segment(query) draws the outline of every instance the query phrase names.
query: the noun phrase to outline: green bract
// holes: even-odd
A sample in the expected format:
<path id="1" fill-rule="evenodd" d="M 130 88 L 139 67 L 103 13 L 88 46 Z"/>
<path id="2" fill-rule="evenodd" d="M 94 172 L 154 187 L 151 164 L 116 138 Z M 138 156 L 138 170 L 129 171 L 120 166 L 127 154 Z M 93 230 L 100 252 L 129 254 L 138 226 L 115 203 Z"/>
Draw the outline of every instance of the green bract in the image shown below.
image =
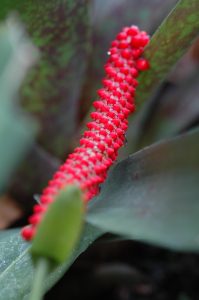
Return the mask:
<path id="1" fill-rule="evenodd" d="M 63 189 L 59 194 L 57 198 L 49 207 L 42 221 L 38 226 L 37 233 L 34 239 L 32 244 L 31 253 L 34 259 L 38 258 L 43 257 L 49 258 L 52 262 L 57 263 L 62 263 L 67 260 L 73 250 L 75 245 L 78 240 L 83 224 L 84 208 L 84 204 L 82 200 L 82 195 L 79 188 L 72 186 L 67 186 L 67 188 Z"/>

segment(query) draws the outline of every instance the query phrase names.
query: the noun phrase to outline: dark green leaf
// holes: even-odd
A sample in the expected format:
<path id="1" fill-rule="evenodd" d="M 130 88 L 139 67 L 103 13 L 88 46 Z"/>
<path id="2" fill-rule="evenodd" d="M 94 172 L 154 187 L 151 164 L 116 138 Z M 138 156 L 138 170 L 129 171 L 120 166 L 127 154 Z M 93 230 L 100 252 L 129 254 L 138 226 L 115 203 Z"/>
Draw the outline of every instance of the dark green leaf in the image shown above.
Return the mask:
<path id="1" fill-rule="evenodd" d="M 0 298 L 1 300 L 10 299 L 23 299 L 22 297 L 23 293 L 27 293 L 28 290 L 27 285 L 28 282 L 29 286 L 33 276 L 31 271 L 32 267 L 31 261 L 29 255 L 27 254 L 28 244 L 23 242 L 19 236 L 18 230 L 8 230 L 0 234 L 0 281 L 1 289 Z M 10 288 L 14 285 L 15 287 L 14 289 Z"/>
<path id="2" fill-rule="evenodd" d="M 19 234 L 19 230 L 9 230 L 0 232 L 0 295 L 0 300 L 27 300 L 30 290 L 32 282 L 33 276 L 33 267 L 29 253 L 29 245 L 22 240 Z M 80 254 L 85 251 L 90 244 L 102 234 L 101 230 L 97 229 L 91 225 L 86 225 L 79 245 L 68 262 L 55 270 L 54 272 L 50 274 L 45 283 L 46 287 L 49 288 L 56 283 L 63 274 Z"/>
<path id="3" fill-rule="evenodd" d="M 195 74 L 181 87 L 176 87 L 172 85 L 168 85 L 166 91 L 160 97 L 159 102 L 157 101 L 152 105 L 154 106 L 152 110 L 150 110 L 150 106 L 146 107 L 146 118 L 142 119 L 141 122 L 144 126 L 142 126 L 141 134 L 137 136 L 136 147 L 138 149 L 140 149 L 162 139 L 170 137 L 180 133 L 193 124 L 194 124 L 199 116 L 198 93 L 199 95 L 199 76 L 195 76 Z M 130 139 L 134 136 L 130 134 Z M 132 131 L 136 129 L 132 127 Z"/>
<path id="4" fill-rule="evenodd" d="M 193 72 L 189 79 L 184 82 L 180 85 L 175 85 L 169 82 L 165 83 L 149 101 L 145 105 L 133 121 L 129 125 L 127 134 L 128 146 L 122 149 L 122 157 L 126 157 L 127 155 L 153 143 L 179 134 L 187 130 L 191 126 L 196 125 L 199 114 L 198 96 L 199 90 L 199 76 L 198 72 Z"/>
<path id="5" fill-rule="evenodd" d="M 110 232 L 127 235 L 135 239 L 142 240 L 181 250 L 188 250 L 199 251 L 199 191 L 198 187 L 199 179 L 199 161 L 198 157 L 199 149 L 199 129 L 188 134 L 152 146 L 142 150 L 120 163 L 110 172 L 109 177 L 103 187 L 100 195 L 91 202 L 89 213 L 87 219 L 89 223 Z"/>

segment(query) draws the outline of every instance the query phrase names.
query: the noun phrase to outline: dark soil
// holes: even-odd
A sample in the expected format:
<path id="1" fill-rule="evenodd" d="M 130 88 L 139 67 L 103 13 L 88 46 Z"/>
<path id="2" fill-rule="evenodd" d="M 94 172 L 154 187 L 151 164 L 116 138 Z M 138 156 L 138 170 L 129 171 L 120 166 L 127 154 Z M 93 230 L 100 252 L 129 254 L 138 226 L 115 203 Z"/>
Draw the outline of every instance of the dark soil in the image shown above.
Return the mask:
<path id="1" fill-rule="evenodd" d="M 191 253 L 183 253 L 166 250 L 162 248 L 148 245 L 143 243 L 131 241 L 121 241 L 109 242 L 104 238 L 99 240 L 94 244 L 83 254 L 78 259 L 60 281 L 45 297 L 46 300 L 58 299 L 77 300 L 143 300 L 199 300 L 199 255 Z"/>

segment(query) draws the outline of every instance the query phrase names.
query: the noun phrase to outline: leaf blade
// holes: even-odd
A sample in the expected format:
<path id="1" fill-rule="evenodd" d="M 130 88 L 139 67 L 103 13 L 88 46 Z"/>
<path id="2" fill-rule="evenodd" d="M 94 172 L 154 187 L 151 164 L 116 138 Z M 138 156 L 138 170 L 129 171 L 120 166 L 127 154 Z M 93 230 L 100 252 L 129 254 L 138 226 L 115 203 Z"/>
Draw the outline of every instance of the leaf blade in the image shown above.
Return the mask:
<path id="1" fill-rule="evenodd" d="M 198 233 L 199 225 L 198 220 L 199 208 L 199 204 L 197 200 L 199 196 L 198 186 L 199 178 L 198 171 L 199 163 L 198 159 L 199 147 L 199 129 L 190 133 L 171 140 L 148 147 L 118 164 L 112 171 L 99 196 L 91 202 L 89 212 L 87 216 L 87 221 L 91 224 L 107 231 L 119 234 L 127 235 L 134 239 L 138 239 L 175 249 L 199 251 Z"/>
<path id="2" fill-rule="evenodd" d="M 32 282 L 33 276 L 33 267 L 29 253 L 30 245 L 22 240 L 20 236 L 20 232 L 19 228 L 14 230 L 7 230 L 0 233 L 0 258 L 1 256 L 0 265 L 0 300 L 23 300 L 28 299 Z M 69 267 L 76 259 L 80 254 L 86 250 L 93 241 L 103 234 L 102 231 L 88 224 L 86 225 L 79 244 L 70 258 L 66 263 L 59 267 L 53 272 L 49 275 L 45 283 L 45 288 L 48 289 L 55 284 Z"/>
<path id="3" fill-rule="evenodd" d="M 0 42 L 1 46 L 0 53 L 0 102 L 1 106 L 0 115 L 0 140 L 1 144 L 0 153 L 0 164 L 1 168 L 0 175 L 0 191 L 3 190 L 11 173 L 16 167 L 20 158 L 23 156 L 28 146 L 32 143 L 34 134 L 36 133 L 36 125 L 32 119 L 22 114 L 19 108 L 17 107 L 16 102 L 21 84 L 29 69 L 35 61 L 37 57 L 37 51 L 28 38 L 22 25 L 15 17 L 10 17 L 5 22 L 0 25 Z"/>
<path id="4" fill-rule="evenodd" d="M 151 94 L 158 85 L 165 77 L 167 74 L 175 64 L 182 56 L 193 41 L 198 35 L 199 27 L 199 2 L 196 0 L 180 0 L 173 9 L 157 30 L 151 39 L 150 44 L 146 47 L 145 52 L 145 56 L 149 59 L 151 67 L 146 73 L 141 74 L 139 81 L 143 83 L 138 86 L 137 95 L 137 104 L 139 108 L 143 103 Z"/>

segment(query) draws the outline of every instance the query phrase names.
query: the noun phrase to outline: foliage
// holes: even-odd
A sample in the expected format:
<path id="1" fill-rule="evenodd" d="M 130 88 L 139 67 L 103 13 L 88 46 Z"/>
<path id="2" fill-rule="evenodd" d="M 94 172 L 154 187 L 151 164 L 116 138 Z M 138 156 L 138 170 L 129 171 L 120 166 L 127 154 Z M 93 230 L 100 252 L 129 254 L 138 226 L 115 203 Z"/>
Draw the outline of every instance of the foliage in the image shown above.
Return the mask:
<path id="1" fill-rule="evenodd" d="M 0 98 L 1 107 L 0 114 L 0 138 L 1 142 L 0 163 L 1 167 L 0 176 L 0 190 L 2 191 L 18 161 L 24 156 L 26 148 L 32 141 L 36 127 L 32 119 L 25 117 L 14 102 L 15 102 L 20 85 L 26 75 L 28 69 L 33 63 L 37 56 L 36 50 L 25 35 L 24 30 L 18 22 L 13 18 L 9 18 L 6 23 L 1 25 L 0 30 L 0 91 L 1 89 Z"/>

